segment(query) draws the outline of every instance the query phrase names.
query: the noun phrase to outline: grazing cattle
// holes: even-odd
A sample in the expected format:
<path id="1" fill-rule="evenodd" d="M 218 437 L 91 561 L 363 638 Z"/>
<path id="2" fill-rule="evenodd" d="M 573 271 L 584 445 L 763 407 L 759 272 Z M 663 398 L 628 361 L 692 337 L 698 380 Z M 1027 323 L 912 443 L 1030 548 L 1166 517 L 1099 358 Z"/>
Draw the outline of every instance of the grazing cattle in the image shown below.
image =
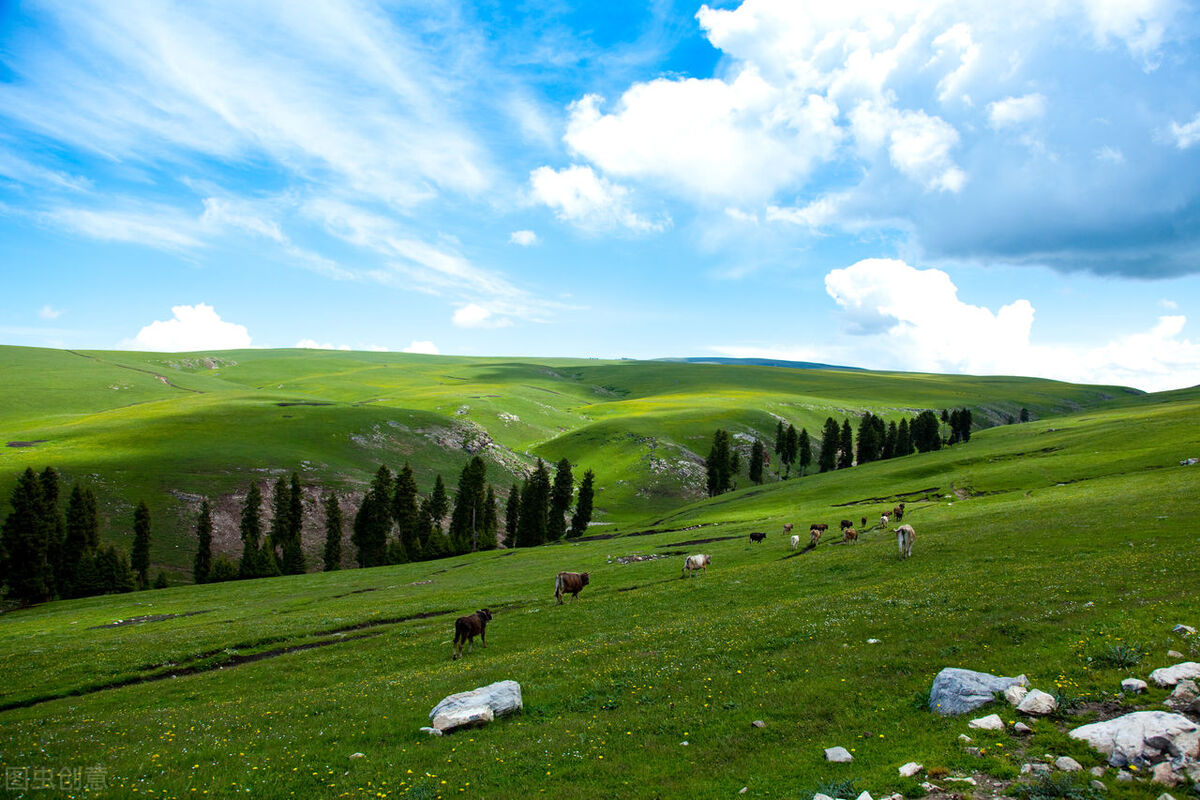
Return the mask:
<path id="1" fill-rule="evenodd" d="M 558 604 L 563 604 L 563 595 L 570 593 L 576 600 L 579 592 L 589 583 L 589 573 L 560 572 L 556 577 L 554 595 Z"/>
<path id="2" fill-rule="evenodd" d="M 752 532 L 749 536 L 750 541 L 755 543 L 762 542 L 765 538 L 766 534 L 763 532 Z"/>
<path id="3" fill-rule="evenodd" d="M 904 524 L 895 529 L 898 539 L 899 558 L 902 560 L 911 556 L 912 546 L 915 539 L 915 533 L 911 525 Z"/>
<path id="4" fill-rule="evenodd" d="M 809 547 L 810 549 L 816 546 L 820 539 L 822 534 L 822 530 L 820 529 L 814 528 L 810 530 L 810 542 Z"/>
<path id="5" fill-rule="evenodd" d="M 794 523 L 785 523 L 783 526 L 783 534 L 790 534 L 794 527 Z"/>
<path id="6" fill-rule="evenodd" d="M 827 531 L 828 525 L 824 523 L 815 523 L 810 526 L 810 531 L 814 531 L 813 530 L 822 532 Z"/>
<path id="7" fill-rule="evenodd" d="M 473 649 L 473 640 L 476 635 L 480 636 L 482 646 L 486 649 L 485 633 L 486 625 L 492 618 L 491 612 L 487 609 L 481 609 L 470 615 L 457 618 L 455 625 L 455 635 L 452 650 L 452 661 L 462 656 L 463 645 L 469 643 L 468 652 Z"/>
<path id="8" fill-rule="evenodd" d="M 791 538 L 791 549 L 794 550 L 797 548 L 801 538 L 799 534 L 794 534 Z"/>
<path id="9" fill-rule="evenodd" d="M 863 516 L 861 519 L 861 527 L 865 528 L 867 524 L 867 517 Z"/>
<path id="10" fill-rule="evenodd" d="M 889 518 L 887 514 L 883 514 L 880 518 L 880 525 L 886 528 L 889 524 Z"/>
<path id="11" fill-rule="evenodd" d="M 844 530 L 852 527 L 853 525 L 852 520 L 844 519 L 840 521 L 840 529 Z"/>
<path id="12" fill-rule="evenodd" d="M 901 504 L 895 507 L 892 512 L 892 516 L 898 521 L 902 521 L 904 512 L 903 506 L 903 502 Z"/>
<path id="13" fill-rule="evenodd" d="M 711 555 L 707 554 L 694 554 L 686 557 L 681 578 L 689 576 L 696 570 L 706 570 L 707 565 L 711 563 Z"/>
<path id="14" fill-rule="evenodd" d="M 851 542 L 856 542 L 858 539 L 858 532 L 852 527 L 844 529 L 843 534 L 843 544 Z"/>

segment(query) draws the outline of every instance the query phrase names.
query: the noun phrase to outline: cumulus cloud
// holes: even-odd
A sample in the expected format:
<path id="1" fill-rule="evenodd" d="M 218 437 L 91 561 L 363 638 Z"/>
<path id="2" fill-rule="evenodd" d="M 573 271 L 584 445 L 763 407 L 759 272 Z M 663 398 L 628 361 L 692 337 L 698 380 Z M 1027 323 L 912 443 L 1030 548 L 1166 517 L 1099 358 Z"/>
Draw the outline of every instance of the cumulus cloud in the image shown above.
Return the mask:
<path id="1" fill-rule="evenodd" d="M 435 344 L 431 341 L 425 340 L 413 340 L 409 346 L 403 348 L 402 352 L 407 353 L 434 355 L 438 355 L 439 351 Z"/>
<path id="2" fill-rule="evenodd" d="M 1183 124 L 1172 122 L 1170 126 L 1170 134 L 1176 146 L 1180 149 L 1188 149 L 1200 141 L 1200 112 L 1190 122 Z"/>
<path id="3" fill-rule="evenodd" d="M 989 103 L 987 107 L 989 123 L 993 129 L 1000 129 L 1018 127 L 1044 116 L 1046 107 L 1046 97 L 1038 92 L 1018 97 L 1009 97 Z"/>
<path id="4" fill-rule="evenodd" d="M 589 230 L 609 230 L 621 228 L 644 233 L 664 230 L 670 220 L 651 221 L 632 211 L 629 189 L 596 174 L 590 166 L 573 165 L 557 171 L 545 165 L 530 172 L 530 183 L 533 199 L 555 210 L 557 217 Z"/>
<path id="5" fill-rule="evenodd" d="M 533 230 L 518 230 L 512 232 L 509 239 L 510 243 L 525 247 L 534 246 L 538 241 L 538 236 Z"/>
<path id="6" fill-rule="evenodd" d="M 457 308 L 452 317 L 453 324 L 459 327 L 468 328 L 492 328 L 505 327 L 511 324 L 511 320 L 498 316 L 491 310 L 478 304 L 472 303 Z"/>
<path id="7" fill-rule="evenodd" d="M 320 343 L 312 339 L 302 339 L 296 343 L 295 348 L 300 349 L 340 350 L 347 351 L 353 349 L 348 345 L 344 345 L 336 346 L 331 343 Z"/>
<path id="8" fill-rule="evenodd" d="M 244 349 L 251 346 L 251 338 L 244 326 L 222 320 L 212 307 L 202 302 L 194 306 L 183 305 L 172 307 L 172 318 L 164 321 L 155 321 L 142 328 L 132 340 L 126 340 L 121 343 L 122 348 L 162 352 L 176 352 L 208 350 Z"/>
<path id="9" fill-rule="evenodd" d="M 868 259 L 826 274 L 826 291 L 844 311 L 845 328 L 866 343 L 854 349 L 859 365 L 931 372 L 1025 375 L 1088 383 L 1128 385 L 1154 391 L 1200 384 L 1200 343 L 1182 337 L 1185 316 L 1161 316 L 1149 330 L 1115 338 L 1097 346 L 1033 342 L 1034 307 L 1025 299 L 1017 299 L 995 311 L 963 302 L 949 274 L 937 269 L 919 269 L 895 259 Z"/>
<path id="10" fill-rule="evenodd" d="M 45 305 L 39 310 L 38 315 L 41 319 L 50 320 L 54 320 L 59 318 L 63 314 L 63 310 L 54 308 L 48 304 Z"/>

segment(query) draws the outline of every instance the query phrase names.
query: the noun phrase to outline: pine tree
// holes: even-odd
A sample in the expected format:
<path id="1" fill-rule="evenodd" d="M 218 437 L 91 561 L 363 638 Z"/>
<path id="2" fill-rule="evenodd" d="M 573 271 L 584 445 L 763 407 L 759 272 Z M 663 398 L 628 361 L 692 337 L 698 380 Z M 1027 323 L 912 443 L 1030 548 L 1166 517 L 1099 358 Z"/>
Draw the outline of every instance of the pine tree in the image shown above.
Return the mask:
<path id="1" fill-rule="evenodd" d="M 482 529 L 478 544 L 478 550 L 492 550 L 497 548 L 498 518 L 497 503 L 493 487 L 488 484 L 484 504 Z"/>
<path id="2" fill-rule="evenodd" d="M 264 547 L 261 516 L 262 494 L 257 481 L 252 481 L 243 506 L 240 524 L 241 538 L 243 542 L 243 551 L 239 567 L 239 576 L 243 578 L 267 577 L 279 574 L 276 560 L 268 547 Z"/>
<path id="3" fill-rule="evenodd" d="M 503 539 L 505 546 L 511 548 L 517 546 L 517 533 L 519 525 L 521 494 L 520 487 L 514 482 L 507 500 L 505 518 L 505 534 Z"/>
<path id="4" fill-rule="evenodd" d="M 557 541 L 565 536 L 567 529 L 566 515 L 570 508 L 574 497 L 574 482 L 572 470 L 569 460 L 563 457 L 556 465 L 556 469 L 551 491 L 547 535 L 548 541 Z"/>
<path id="5" fill-rule="evenodd" d="M 197 535 L 198 545 L 193 565 L 193 575 L 195 584 L 207 583 L 212 567 L 212 535 L 213 531 L 210 507 L 206 498 L 202 503 L 197 524 Z"/>
<path id="6" fill-rule="evenodd" d="M 522 489 L 518 528 L 518 547 L 529 547 L 544 544 L 547 540 L 550 491 L 550 478 L 546 464 L 539 458 L 535 468 Z"/>
<path id="7" fill-rule="evenodd" d="M 364 497 L 356 514 L 353 525 L 352 541 L 356 548 L 356 557 L 360 567 L 372 567 L 386 565 L 388 538 L 392 522 L 391 509 L 394 497 L 393 479 L 387 465 L 381 465 Z"/>
<path id="8" fill-rule="evenodd" d="M 881 453 L 881 459 L 892 459 L 896 454 L 896 450 L 898 431 L 897 424 L 894 420 L 889 422 L 887 428 Z"/>
<path id="9" fill-rule="evenodd" d="M 812 462 L 812 447 L 809 435 L 806 429 L 802 429 L 798 435 L 797 440 L 798 459 L 800 466 L 800 476 L 804 475 Z"/>
<path id="10" fill-rule="evenodd" d="M 284 477 L 280 475 L 275 484 L 271 507 L 272 515 L 265 544 L 263 550 L 266 556 L 274 560 L 278 566 L 282 567 L 282 552 L 286 549 L 290 535 L 289 526 L 289 512 L 291 504 L 291 494 L 289 485 Z"/>
<path id="11" fill-rule="evenodd" d="M 1022 407 L 1020 411 L 1019 417 L 1019 421 L 1022 423 L 1029 422 L 1031 418 L 1030 412 L 1026 407 Z"/>
<path id="12" fill-rule="evenodd" d="M 455 554 L 477 551 L 484 513 L 484 504 L 486 496 L 486 465 L 479 456 L 474 456 L 464 467 L 460 475 L 450 524 L 449 537 L 451 552 Z M 431 509 L 435 509 L 437 486 L 431 501 Z"/>
<path id="13" fill-rule="evenodd" d="M 19 478 L 11 496 L 12 511 L 5 520 L 2 531 L 2 538 L 5 555 L 4 573 L 7 577 L 10 598 L 18 600 L 23 606 L 50 600 L 53 590 L 53 577 L 47 558 L 47 551 L 50 535 L 44 509 L 41 484 L 31 468 L 27 468 Z"/>
<path id="14" fill-rule="evenodd" d="M 341 568 L 343 525 L 342 513 L 336 493 L 329 491 L 324 500 L 325 522 L 325 543 L 323 557 L 323 571 L 335 571 Z"/>
<path id="15" fill-rule="evenodd" d="M 99 583 L 103 588 L 103 593 L 125 593 L 134 591 L 136 587 L 133 575 L 131 571 L 128 558 L 112 544 L 97 554 L 96 561 L 96 567 Z"/>
<path id="16" fill-rule="evenodd" d="M 418 534 L 418 488 L 411 468 L 407 462 L 397 475 L 392 507 L 392 515 L 398 529 L 398 535 L 410 560 L 417 560 L 417 552 L 420 548 L 420 538 Z"/>
<path id="17" fill-rule="evenodd" d="M 927 452 L 940 449 L 941 441 L 938 418 L 934 412 L 930 410 L 921 411 L 910 425 L 910 434 L 914 445 L 918 452 Z"/>
<path id="18" fill-rule="evenodd" d="M 782 465 L 782 457 L 785 450 L 785 430 L 782 420 L 777 420 L 777 424 L 773 451 Z"/>
<path id="19" fill-rule="evenodd" d="M 899 423 L 897 429 L 896 442 L 894 452 L 894 457 L 900 457 L 912 454 L 914 448 L 912 442 L 909 422 L 907 418 L 902 418 Z"/>
<path id="20" fill-rule="evenodd" d="M 164 589 L 169 587 L 168 579 L 164 570 L 160 570 L 152 586 L 155 589 Z"/>
<path id="21" fill-rule="evenodd" d="M 46 525 L 47 541 L 47 564 L 49 568 L 49 581 L 52 594 L 57 593 L 58 575 L 62 568 L 63 556 L 63 543 L 65 536 L 65 525 L 57 504 L 60 496 L 59 476 L 54 468 L 47 466 L 38 478 L 42 489 L 42 514 Z"/>
<path id="22" fill-rule="evenodd" d="M 819 461 L 819 471 L 823 473 L 836 469 L 840 437 L 839 427 L 832 417 L 828 417 L 824 424 Z"/>
<path id="23" fill-rule="evenodd" d="M 733 464 L 729 432 L 719 428 L 714 434 L 713 443 L 706 461 L 707 486 L 710 497 L 730 490 L 732 486 Z"/>
<path id="24" fill-rule="evenodd" d="M 594 472 L 588 468 L 584 474 L 579 490 L 575 511 L 572 516 L 570 530 L 568 534 L 571 538 L 577 538 L 583 535 L 586 531 L 593 515 L 594 491 Z"/>
<path id="25" fill-rule="evenodd" d="M 283 550 L 282 574 L 304 574 L 308 569 L 302 547 L 303 507 L 303 491 L 298 474 L 293 472 L 291 477 L 288 498 L 286 538 Z"/>
<path id="26" fill-rule="evenodd" d="M 58 574 L 59 594 L 63 597 L 86 597 L 82 574 L 89 571 L 84 566 L 84 561 L 94 561 L 95 548 L 92 543 L 98 538 L 95 497 L 90 488 L 85 491 L 79 482 L 73 486 L 68 502 L 66 514 L 66 530 L 63 546 L 61 569 Z M 85 589 L 93 593 L 98 591 L 94 583 Z"/>
<path id="27" fill-rule="evenodd" d="M 837 467 L 839 469 L 847 468 L 852 466 L 854 454 L 853 447 L 853 433 L 848 419 L 844 419 L 840 432 L 839 443 L 839 449 Z"/>
<path id="28" fill-rule="evenodd" d="M 430 500 L 430 509 L 433 516 L 433 522 L 440 528 L 447 514 L 450 510 L 450 503 L 445 485 L 441 475 L 437 473 L 433 490 Z"/>
<path id="29" fill-rule="evenodd" d="M 756 438 L 752 446 L 748 471 L 749 479 L 755 484 L 760 486 L 763 482 L 763 477 L 765 453 L 765 449 L 763 444 L 760 440 Z"/>
<path id="30" fill-rule="evenodd" d="M 786 474 L 790 477 L 790 469 L 797 459 L 799 444 L 797 432 L 793 424 L 789 424 L 785 433 L 784 448 L 781 458 L 786 468 Z"/>
<path id="31" fill-rule="evenodd" d="M 857 448 L 857 461 L 860 465 L 881 459 L 886 431 L 883 427 L 882 419 L 868 411 L 861 419 L 859 424 Z"/>

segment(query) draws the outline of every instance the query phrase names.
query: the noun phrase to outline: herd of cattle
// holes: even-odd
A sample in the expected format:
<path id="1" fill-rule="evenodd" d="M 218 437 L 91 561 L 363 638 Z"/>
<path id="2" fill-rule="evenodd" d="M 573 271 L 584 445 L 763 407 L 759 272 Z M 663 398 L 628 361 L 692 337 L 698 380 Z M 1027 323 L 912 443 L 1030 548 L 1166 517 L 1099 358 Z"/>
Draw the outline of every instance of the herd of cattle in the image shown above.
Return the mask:
<path id="1" fill-rule="evenodd" d="M 459 617 L 455 624 L 455 636 L 452 651 L 452 661 L 460 658 L 464 644 L 468 645 L 468 653 L 472 651 L 474 637 L 479 636 L 482 646 L 486 648 L 485 633 L 487 622 L 493 618 L 489 609 L 481 609 L 470 615 Z M 561 572 L 556 575 L 554 595 L 557 604 L 562 604 L 564 596 L 569 593 L 576 600 L 579 594 L 589 583 L 590 573 Z M 903 524 L 893 530 L 896 536 L 900 560 L 911 556 L 915 533 L 910 524 Z M 695 554 L 686 556 L 681 578 L 694 577 L 696 571 L 704 571 L 711 562 L 711 554 Z M 858 541 L 858 533 L 852 520 L 844 519 L 840 523 L 843 545 Z M 883 513 L 880 518 L 880 527 L 887 528 L 893 519 L 898 522 L 903 520 L 905 504 L 901 502 L 888 513 Z M 807 549 L 813 549 L 829 526 L 824 523 L 813 523 L 810 527 L 810 541 Z M 749 538 L 751 543 L 759 543 L 765 540 L 766 532 L 751 532 Z M 792 534 L 790 538 L 791 549 L 795 551 L 801 540 L 800 534 Z M 785 536 L 793 531 L 794 523 L 785 523 L 782 530 Z M 861 527 L 866 528 L 868 519 L 864 515 L 861 519 Z"/>

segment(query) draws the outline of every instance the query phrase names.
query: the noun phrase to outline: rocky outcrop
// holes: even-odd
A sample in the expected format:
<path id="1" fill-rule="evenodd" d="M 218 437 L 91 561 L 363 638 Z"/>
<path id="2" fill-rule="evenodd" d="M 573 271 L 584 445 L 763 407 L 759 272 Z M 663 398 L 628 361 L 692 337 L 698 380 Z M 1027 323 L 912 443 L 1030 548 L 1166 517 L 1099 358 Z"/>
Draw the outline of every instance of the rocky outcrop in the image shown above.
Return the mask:
<path id="1" fill-rule="evenodd" d="M 975 710 L 993 700 L 996 694 L 1002 693 L 1014 685 L 1028 686 L 1028 682 L 1024 675 L 1013 678 L 997 676 L 987 673 L 957 668 L 944 668 L 935 678 L 931 689 L 929 703 L 930 710 L 943 715 L 959 715 Z"/>

